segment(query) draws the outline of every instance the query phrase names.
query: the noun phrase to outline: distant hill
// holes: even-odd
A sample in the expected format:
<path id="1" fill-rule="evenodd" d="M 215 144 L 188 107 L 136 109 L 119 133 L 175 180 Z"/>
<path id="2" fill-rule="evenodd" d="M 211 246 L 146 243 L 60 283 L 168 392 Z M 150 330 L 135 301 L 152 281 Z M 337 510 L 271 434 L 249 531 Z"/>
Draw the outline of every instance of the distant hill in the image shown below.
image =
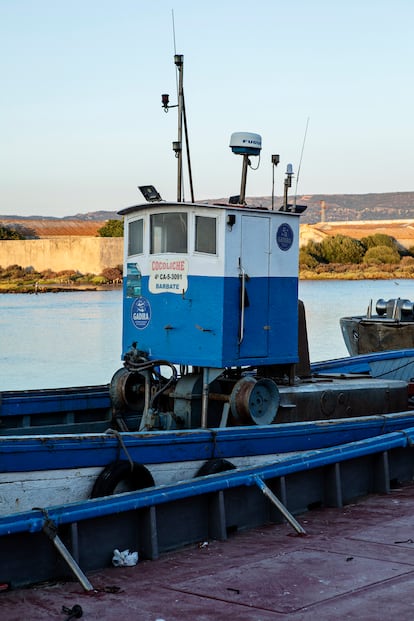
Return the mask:
<path id="1" fill-rule="evenodd" d="M 97 212 L 82 214 L 77 214 L 73 216 L 60 218 L 54 217 L 32 216 L 27 217 L 11 216 L 0 216 L 0 225 L 2 225 L 15 230 L 22 234 L 26 239 L 36 239 L 67 236 L 98 236 L 98 231 L 108 219 L 122 219 L 116 212 L 99 211 Z"/>
<path id="2" fill-rule="evenodd" d="M 407 219 L 414 219 L 414 192 L 373 193 L 367 194 L 322 194 L 302 196 L 297 196 L 296 203 L 307 205 L 307 210 L 301 215 L 301 222 L 305 224 L 313 224 L 322 221 L 322 212 L 321 207 L 324 201 L 324 209 L 325 221 L 353 221 Z M 0 216 L 0 223 L 14 225 L 20 223 L 23 227 L 29 220 L 32 227 L 34 222 L 45 221 L 54 221 L 56 230 L 59 222 L 64 223 L 70 220 L 71 226 L 75 222 L 101 223 L 109 219 L 121 219 L 117 212 L 102 211 L 102 210 L 58 218 L 39 216 L 22 217 L 18 216 Z M 272 199 L 268 196 L 258 197 L 248 197 L 246 201 L 248 205 L 258 205 L 271 209 Z M 274 208 L 279 209 L 283 201 L 283 197 L 277 196 L 274 200 Z M 198 202 L 214 203 L 215 202 L 226 203 L 229 197 Z M 289 196 L 290 203 L 294 203 L 294 196 Z"/>
<path id="3" fill-rule="evenodd" d="M 105 211 L 98 211 L 94 212 L 90 212 L 83 214 L 77 214 L 72 216 L 68 216 L 62 219 L 71 220 L 77 220 L 77 219 L 85 221 L 85 220 L 96 221 L 106 221 L 110 219 L 116 220 L 120 220 L 123 218 L 117 212 Z"/>
<path id="4" fill-rule="evenodd" d="M 84 214 L 79 213 L 74 215 L 61 217 L 45 216 L 38 216 L 34 215 L 28 216 L 8 215 L 0 216 L 0 221 L 4 221 L 8 220 L 12 221 L 23 220 L 21 221 L 28 220 L 32 221 L 38 220 L 63 221 L 68 220 L 97 221 L 102 222 L 111 219 L 121 219 L 117 212 L 107 211 L 100 211 L 84 213 Z"/>
<path id="5" fill-rule="evenodd" d="M 301 216 L 301 222 L 311 224 L 320 222 L 322 218 L 321 202 L 325 202 L 325 221 L 341 221 L 414 219 L 414 191 L 412 192 L 375 193 L 367 194 L 325 194 L 298 196 L 296 200 L 297 204 L 307 205 L 307 209 Z M 247 199 L 248 204 L 258 203 L 265 207 L 271 207 L 271 197 L 256 197 L 252 199 Z M 279 208 L 283 201 L 282 197 L 275 197 L 274 201 L 275 209 Z M 293 203 L 293 197 L 289 196 L 289 202 Z"/>

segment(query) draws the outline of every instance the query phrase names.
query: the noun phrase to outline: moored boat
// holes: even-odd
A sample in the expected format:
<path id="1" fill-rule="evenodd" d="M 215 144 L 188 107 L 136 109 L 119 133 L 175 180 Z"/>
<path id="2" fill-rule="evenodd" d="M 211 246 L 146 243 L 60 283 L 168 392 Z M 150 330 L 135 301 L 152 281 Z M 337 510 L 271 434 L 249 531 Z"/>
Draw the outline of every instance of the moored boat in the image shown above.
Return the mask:
<path id="1" fill-rule="evenodd" d="M 414 303 L 408 299 L 397 298 L 386 300 L 380 298 L 376 303 L 374 313 L 371 300 L 365 315 L 344 317 L 340 319 L 340 326 L 346 347 L 351 356 L 381 351 L 397 350 L 414 348 Z"/>
<path id="2" fill-rule="evenodd" d="M 176 201 L 163 201 L 154 186 L 141 186 L 146 202 L 123 209 L 125 237 L 122 356 L 123 364 L 106 387 L 53 391 L 3 393 L 1 406 L 0 455 L 0 533 L 5 539 L 4 567 L 0 564 L 0 580 L 10 551 L 30 541 L 30 532 L 37 532 L 43 515 L 45 531 L 62 554 L 52 529 L 70 523 L 70 547 L 75 557 L 83 545 L 93 557 L 90 568 L 107 561 L 115 535 L 125 525 L 121 540 L 139 541 L 145 530 L 145 549 L 158 550 L 155 539 L 164 539 L 163 550 L 194 540 L 190 529 L 205 533 L 203 514 L 214 490 L 211 510 L 220 525 L 211 526 L 212 533 L 223 536 L 232 525 L 225 517 L 225 488 L 256 485 L 271 498 L 263 479 L 268 477 L 276 489 L 281 478 L 312 463 L 318 482 L 315 498 L 319 501 L 325 478 L 335 478 L 339 498 L 339 477 L 330 467 L 355 451 L 359 456 L 407 446 L 407 436 L 396 431 L 413 427 L 406 380 L 359 377 L 312 374 L 307 347 L 305 312 L 298 298 L 299 219 L 304 207 L 289 204 L 287 194 L 293 173 L 289 164 L 286 171 L 284 204 L 277 210 L 245 205 L 246 181 L 251 158 L 260 156 L 261 136 L 239 131 L 230 138 L 231 151 L 242 158 L 241 192 L 224 203 L 184 202 L 182 192 L 182 127 L 186 125 L 182 83 L 183 57 L 176 54 L 175 62 L 179 75 L 179 135 L 174 147 L 178 163 L 178 188 Z M 238 501 L 229 500 L 231 520 L 244 528 L 269 516 L 262 503 L 249 493 L 249 502 L 236 518 Z M 55 556 L 49 551 L 45 570 L 26 579 L 34 581 L 54 572 Z M 169 501 L 174 504 L 174 526 L 154 506 Z M 196 495 L 205 498 L 188 509 L 191 520 L 185 519 L 187 505 Z M 382 471 L 383 487 L 390 485 L 384 456 Z M 86 533 L 77 523 L 94 518 Z M 35 536 L 37 550 L 44 552 L 42 537 Z M 407 469 L 399 465 L 392 471 L 395 478 Z M 114 524 L 102 523 L 102 516 L 113 518 Z M 169 108 L 167 95 L 163 96 L 164 110 Z M 301 489 L 291 492 L 299 498 L 305 492 Z M 317 469 L 330 466 L 328 474 Z M 102 545 L 109 530 L 112 536 Z"/>

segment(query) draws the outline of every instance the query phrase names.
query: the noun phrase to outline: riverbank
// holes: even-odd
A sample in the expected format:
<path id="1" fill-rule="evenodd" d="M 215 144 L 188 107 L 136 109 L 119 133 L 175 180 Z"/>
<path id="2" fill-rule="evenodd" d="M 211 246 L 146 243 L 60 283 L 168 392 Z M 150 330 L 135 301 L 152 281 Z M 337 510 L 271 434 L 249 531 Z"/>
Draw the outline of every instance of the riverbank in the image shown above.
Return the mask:
<path id="1" fill-rule="evenodd" d="M 74 283 L 68 284 L 49 284 L 45 285 L 39 284 L 36 286 L 24 284 L 19 285 L 15 283 L 9 284 L 3 282 L 0 286 L 0 294 L 34 294 L 67 292 L 106 291 L 120 290 L 122 288 L 122 284 L 103 284 L 99 285 L 87 284 L 78 284 Z"/>
<path id="2" fill-rule="evenodd" d="M 414 279 L 414 265 L 410 262 L 395 264 L 370 265 L 362 264 L 320 264 L 314 267 L 305 267 L 300 268 L 299 275 L 300 280 L 389 280 Z"/>
<path id="3" fill-rule="evenodd" d="M 55 284 L 41 285 L 36 288 L 32 286 L 22 285 L 21 286 L 13 284 L 9 286 L 3 283 L 0 286 L 0 294 L 21 294 L 36 295 L 45 293 L 78 292 L 100 292 L 122 290 L 122 284 L 93 285 L 83 284 L 78 285 L 74 284 L 69 285 Z M 401 275 L 396 273 L 372 275 L 367 275 L 362 272 L 356 272 L 332 273 L 324 272 L 320 273 L 308 271 L 299 273 L 299 281 L 358 281 L 369 280 L 373 281 L 382 280 L 387 280 L 414 279 L 414 275 Z"/>
<path id="4" fill-rule="evenodd" d="M 392 265 L 370 266 L 354 264 L 348 265 L 330 264 L 320 265 L 313 268 L 305 267 L 299 270 L 299 280 L 304 281 L 329 280 L 342 281 L 414 279 L 414 265 Z M 0 280 L 0 293 L 11 294 L 16 293 L 35 294 L 46 293 L 90 291 L 110 291 L 122 288 L 122 279 L 117 279 L 116 281 L 102 282 L 103 278 L 99 278 L 100 282 L 96 282 L 97 278 L 91 280 L 65 281 L 60 280 L 52 282 L 48 279 L 44 281 L 29 282 L 24 278 L 17 278 Z"/>

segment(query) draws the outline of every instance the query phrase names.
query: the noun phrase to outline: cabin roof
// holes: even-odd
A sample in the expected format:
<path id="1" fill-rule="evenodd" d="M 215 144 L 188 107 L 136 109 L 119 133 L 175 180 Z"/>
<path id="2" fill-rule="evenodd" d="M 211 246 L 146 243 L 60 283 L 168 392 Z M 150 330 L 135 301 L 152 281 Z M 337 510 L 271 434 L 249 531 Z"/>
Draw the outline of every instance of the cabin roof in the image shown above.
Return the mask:
<path id="1" fill-rule="evenodd" d="M 185 208 L 189 209 L 196 208 L 215 208 L 248 212 L 273 213 L 277 213 L 276 209 L 273 211 L 265 207 L 227 203 L 194 203 L 184 202 L 159 201 L 155 202 L 148 202 L 124 208 L 116 213 L 123 216 L 138 211 L 151 208 L 177 208 L 181 209 Z M 294 216 L 298 217 L 300 214 L 292 212 L 283 212 L 288 216 Z"/>

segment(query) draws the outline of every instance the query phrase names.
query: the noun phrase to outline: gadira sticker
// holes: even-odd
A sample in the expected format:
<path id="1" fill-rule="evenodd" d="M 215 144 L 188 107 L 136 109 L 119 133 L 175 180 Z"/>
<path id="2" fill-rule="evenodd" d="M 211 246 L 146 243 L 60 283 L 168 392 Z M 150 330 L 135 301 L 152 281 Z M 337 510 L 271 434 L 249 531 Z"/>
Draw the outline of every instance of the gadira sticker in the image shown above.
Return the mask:
<path id="1" fill-rule="evenodd" d="M 278 246 L 282 251 L 286 251 L 290 249 L 293 243 L 294 235 L 293 231 L 289 224 L 283 222 L 278 228 L 276 234 L 276 241 Z"/>
<path id="2" fill-rule="evenodd" d="M 149 301 L 145 297 L 141 296 L 135 299 L 131 307 L 131 319 L 136 328 L 140 330 L 145 329 L 148 325 L 151 319 L 151 307 Z"/>

